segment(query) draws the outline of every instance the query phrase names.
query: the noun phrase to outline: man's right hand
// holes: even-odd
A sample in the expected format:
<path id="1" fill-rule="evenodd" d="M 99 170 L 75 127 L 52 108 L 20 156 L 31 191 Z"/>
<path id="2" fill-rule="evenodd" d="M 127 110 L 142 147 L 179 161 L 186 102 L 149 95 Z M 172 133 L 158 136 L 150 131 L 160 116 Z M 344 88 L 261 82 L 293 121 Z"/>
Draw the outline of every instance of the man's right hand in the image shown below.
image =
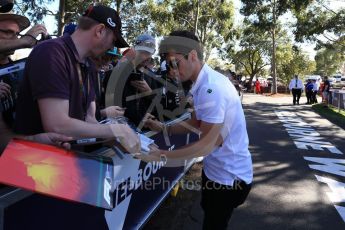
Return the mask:
<path id="1" fill-rule="evenodd" d="M 43 25 L 38 24 L 38 25 L 33 26 L 30 30 L 29 29 L 25 35 L 20 38 L 25 41 L 26 47 L 29 48 L 33 47 L 37 43 L 37 39 L 36 38 L 41 34 L 42 36 L 46 36 L 48 35 L 46 27 Z"/>
<path id="2" fill-rule="evenodd" d="M 11 95 L 10 89 L 12 88 L 7 84 L 1 81 L 0 84 L 0 98 L 7 97 Z"/>
<path id="3" fill-rule="evenodd" d="M 119 141 L 122 146 L 123 147 L 130 153 L 139 153 L 141 149 L 141 145 L 139 137 L 127 124 L 111 124 L 110 126 L 112 131 L 114 135 Z"/>
<path id="4" fill-rule="evenodd" d="M 153 131 L 159 132 L 163 131 L 164 127 L 164 124 L 157 120 L 156 120 L 155 116 L 154 116 L 149 113 L 147 113 L 143 119 L 144 125 L 144 127 L 148 128 Z"/>
<path id="5" fill-rule="evenodd" d="M 110 106 L 100 111 L 102 116 L 105 117 L 112 117 L 123 116 L 125 111 L 125 108 L 122 108 L 118 106 Z"/>

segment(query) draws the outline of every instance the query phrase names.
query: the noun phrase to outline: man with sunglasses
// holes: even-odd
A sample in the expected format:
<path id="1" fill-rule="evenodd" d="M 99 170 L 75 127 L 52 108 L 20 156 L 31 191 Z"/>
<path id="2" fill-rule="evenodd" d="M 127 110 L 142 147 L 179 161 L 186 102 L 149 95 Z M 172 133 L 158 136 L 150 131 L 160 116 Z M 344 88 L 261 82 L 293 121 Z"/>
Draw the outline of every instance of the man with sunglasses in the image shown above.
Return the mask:
<path id="1" fill-rule="evenodd" d="M 94 84 L 97 71 L 91 59 L 103 54 L 115 46 L 119 48 L 128 46 L 121 33 L 121 20 L 117 13 L 114 9 L 101 5 L 95 5 L 88 8 L 79 20 L 77 30 L 72 34 L 39 43 L 32 51 L 26 63 L 23 83 L 19 95 L 16 118 L 15 129 L 18 134 L 30 135 L 45 132 L 54 132 L 75 138 L 112 138 L 116 137 L 129 152 L 137 152 L 140 148 L 139 138 L 129 126 L 122 124 L 113 124 L 109 125 L 99 124 L 95 117 L 95 95 Z"/>
<path id="2" fill-rule="evenodd" d="M 45 27 L 41 25 L 37 25 L 32 28 L 19 39 L 19 33 L 28 27 L 29 27 L 30 23 L 26 17 L 9 12 L 13 6 L 13 1 L 1 0 L 0 5 L 0 67 L 10 64 L 12 61 L 10 57 L 15 51 L 17 49 L 26 47 L 28 48 L 33 46 L 32 37 L 37 36 L 41 33 L 47 33 Z M 13 124 L 15 108 L 19 79 L 18 73 L 8 73 L 0 77 L 0 131 L 1 135 L 0 140 L 0 151 L 5 147 L 10 139 L 13 135 L 11 128 Z"/>
<path id="3" fill-rule="evenodd" d="M 27 17 L 16 14 L 10 13 L 12 12 L 7 13 L 3 12 L 5 13 L 0 13 L 0 52 L 2 56 L 8 56 L 13 54 L 15 50 L 23 48 L 30 48 L 37 44 L 37 38 L 40 34 L 44 37 L 47 36 L 47 31 L 44 25 L 35 25 L 23 35 L 19 33 L 31 25 Z"/>
<path id="4" fill-rule="evenodd" d="M 160 45 L 160 53 L 167 53 L 167 61 L 178 73 L 178 78 L 182 81 L 193 80 L 191 92 L 193 96 L 194 108 L 191 119 L 185 122 L 172 125 L 168 127 L 148 116 L 145 124 L 151 129 L 169 134 L 176 134 L 192 132 L 200 133 L 200 140 L 173 151 L 159 150 L 153 150 L 147 155 L 137 155 L 136 157 L 145 161 L 155 161 L 166 160 L 168 166 L 170 160 L 174 166 L 174 159 L 181 160 L 204 156 L 202 178 L 202 196 L 201 205 L 204 211 L 203 229 L 226 229 L 232 213 L 235 208 L 244 203 L 251 188 L 253 173 L 251 155 L 248 149 L 248 138 L 245 119 L 241 103 L 235 88 L 225 76 L 210 68 L 207 64 L 203 63 L 203 52 L 200 42 L 194 34 L 187 31 L 174 31 L 170 36 L 163 39 Z"/>

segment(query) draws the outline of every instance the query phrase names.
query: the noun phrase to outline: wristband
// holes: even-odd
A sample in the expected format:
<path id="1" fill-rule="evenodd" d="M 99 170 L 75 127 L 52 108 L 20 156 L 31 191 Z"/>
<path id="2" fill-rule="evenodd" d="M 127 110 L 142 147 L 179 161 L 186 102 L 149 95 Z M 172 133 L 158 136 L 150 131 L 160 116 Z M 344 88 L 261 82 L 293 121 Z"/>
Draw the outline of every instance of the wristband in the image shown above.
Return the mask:
<path id="1" fill-rule="evenodd" d="M 28 34 L 21 35 L 21 38 L 27 36 L 25 37 L 30 37 L 30 38 L 34 39 L 35 42 L 35 46 L 38 42 L 38 40 L 33 36 L 29 34 Z"/>

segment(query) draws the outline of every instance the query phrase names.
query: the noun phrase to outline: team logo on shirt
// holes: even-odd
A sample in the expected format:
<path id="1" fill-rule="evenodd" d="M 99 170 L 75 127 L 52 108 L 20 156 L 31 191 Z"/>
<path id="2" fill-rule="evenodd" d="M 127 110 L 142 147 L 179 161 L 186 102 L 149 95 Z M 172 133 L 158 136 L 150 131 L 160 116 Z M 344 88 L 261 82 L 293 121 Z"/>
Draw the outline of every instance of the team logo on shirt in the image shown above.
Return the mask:
<path id="1" fill-rule="evenodd" d="M 207 92 L 207 93 L 211 94 L 209 93 L 212 93 L 212 89 L 208 89 Z"/>

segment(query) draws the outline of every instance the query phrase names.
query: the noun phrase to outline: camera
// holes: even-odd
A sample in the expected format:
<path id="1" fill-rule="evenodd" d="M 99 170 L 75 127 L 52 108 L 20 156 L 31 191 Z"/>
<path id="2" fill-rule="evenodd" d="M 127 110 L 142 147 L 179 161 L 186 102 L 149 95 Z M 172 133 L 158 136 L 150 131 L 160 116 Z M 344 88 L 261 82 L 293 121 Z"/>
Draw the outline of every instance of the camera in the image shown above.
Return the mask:
<path id="1" fill-rule="evenodd" d="M 41 34 L 40 39 L 38 39 L 39 42 L 52 39 L 52 36 L 48 34 L 47 35 Z"/>
<path id="2" fill-rule="evenodd" d="M 130 81 L 140 81 L 144 80 L 144 78 L 143 73 L 133 73 L 135 72 L 131 73 L 129 77 L 130 79 Z"/>
<path id="3" fill-rule="evenodd" d="M 14 101 L 12 97 L 12 95 L 11 95 L 7 97 L 5 97 L 0 99 L 0 112 L 4 112 L 10 110 L 12 108 L 14 108 Z"/>

